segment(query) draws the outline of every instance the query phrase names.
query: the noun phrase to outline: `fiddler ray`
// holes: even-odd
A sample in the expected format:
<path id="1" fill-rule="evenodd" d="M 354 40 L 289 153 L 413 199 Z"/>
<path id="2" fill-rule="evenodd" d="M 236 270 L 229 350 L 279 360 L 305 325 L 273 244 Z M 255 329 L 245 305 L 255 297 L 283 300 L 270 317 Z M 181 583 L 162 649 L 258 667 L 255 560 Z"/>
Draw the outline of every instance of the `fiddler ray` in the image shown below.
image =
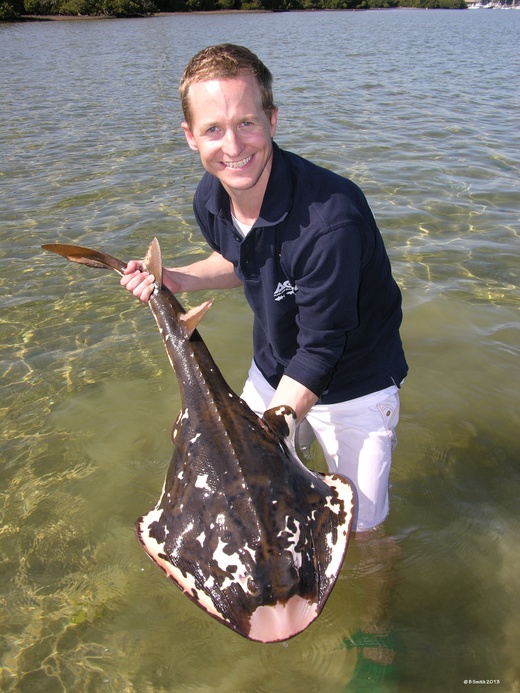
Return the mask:
<path id="1" fill-rule="evenodd" d="M 162 263 L 159 242 L 153 239 L 142 266 L 154 276 L 157 283 L 148 303 L 154 316 L 179 383 L 182 407 L 173 427 L 172 437 L 175 447 L 158 504 L 135 522 L 136 534 L 147 554 L 196 605 L 232 630 L 251 640 L 267 643 L 287 640 L 305 630 L 320 614 L 342 567 L 351 530 L 354 502 L 352 486 L 343 476 L 312 472 L 297 457 L 293 443 L 296 415 L 288 405 L 267 410 L 261 418 L 229 388 L 196 328 L 211 304 L 210 300 L 186 313 L 174 295 L 162 284 Z M 41 246 L 74 262 L 123 273 L 127 264 L 102 252 L 73 245 L 53 244 Z"/>

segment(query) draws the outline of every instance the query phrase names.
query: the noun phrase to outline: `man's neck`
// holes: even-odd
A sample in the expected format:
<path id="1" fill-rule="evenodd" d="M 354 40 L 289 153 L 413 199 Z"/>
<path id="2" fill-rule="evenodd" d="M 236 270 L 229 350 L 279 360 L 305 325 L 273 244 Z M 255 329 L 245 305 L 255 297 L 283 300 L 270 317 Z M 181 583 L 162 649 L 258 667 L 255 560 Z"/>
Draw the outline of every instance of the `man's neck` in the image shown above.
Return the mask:
<path id="1" fill-rule="evenodd" d="M 237 199 L 236 195 L 230 196 L 230 205 L 233 216 L 241 223 L 249 226 L 253 226 L 259 216 L 263 198 L 258 201 L 251 200 L 251 197 L 247 197 L 247 191 L 245 191 L 246 195 L 242 196 L 245 199 Z"/>

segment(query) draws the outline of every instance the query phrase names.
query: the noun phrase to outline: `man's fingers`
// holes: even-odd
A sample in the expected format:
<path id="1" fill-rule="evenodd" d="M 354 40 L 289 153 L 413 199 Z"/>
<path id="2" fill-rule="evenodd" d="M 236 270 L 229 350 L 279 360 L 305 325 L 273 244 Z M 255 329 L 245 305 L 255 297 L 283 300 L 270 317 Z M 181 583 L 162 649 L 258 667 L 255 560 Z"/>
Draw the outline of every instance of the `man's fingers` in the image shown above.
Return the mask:
<path id="1" fill-rule="evenodd" d="M 143 302 L 147 302 L 154 289 L 154 276 L 145 272 L 141 272 L 139 269 L 131 273 L 123 275 L 120 281 L 121 285 L 125 287 L 129 291 L 136 297 Z"/>
<path id="2" fill-rule="evenodd" d="M 124 274 L 126 275 L 141 271 L 142 267 L 142 261 L 132 260 L 130 261 L 129 261 L 125 269 Z"/>

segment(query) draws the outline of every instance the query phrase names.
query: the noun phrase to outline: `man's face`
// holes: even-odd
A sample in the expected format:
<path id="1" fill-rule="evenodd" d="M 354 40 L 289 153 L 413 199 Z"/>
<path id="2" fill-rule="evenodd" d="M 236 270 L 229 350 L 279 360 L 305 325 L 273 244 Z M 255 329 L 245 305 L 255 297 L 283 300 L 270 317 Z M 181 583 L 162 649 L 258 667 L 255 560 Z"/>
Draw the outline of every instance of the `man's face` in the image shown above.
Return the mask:
<path id="1" fill-rule="evenodd" d="M 193 83 L 188 90 L 192 117 L 191 127 L 186 123 L 181 124 L 190 148 L 199 152 L 204 168 L 219 179 L 233 201 L 238 199 L 245 190 L 250 195 L 257 192 L 261 200 L 265 191 L 272 164 L 272 138 L 275 134 L 277 119 L 277 110 L 269 116 L 262 107 L 262 100 L 260 88 L 254 76 L 245 74 L 235 78 L 210 80 Z"/>

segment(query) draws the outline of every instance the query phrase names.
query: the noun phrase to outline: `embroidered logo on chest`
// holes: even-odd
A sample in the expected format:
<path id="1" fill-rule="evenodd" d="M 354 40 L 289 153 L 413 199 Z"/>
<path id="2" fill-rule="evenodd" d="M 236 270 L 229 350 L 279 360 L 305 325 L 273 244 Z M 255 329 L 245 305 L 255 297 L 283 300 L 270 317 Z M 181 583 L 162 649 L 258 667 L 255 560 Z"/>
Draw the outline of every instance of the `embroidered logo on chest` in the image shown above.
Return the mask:
<path id="1" fill-rule="evenodd" d="M 280 301 L 286 297 L 286 296 L 293 295 L 298 291 L 298 286 L 292 286 L 289 280 L 287 280 L 283 283 L 279 282 L 276 289 L 274 293 L 274 297 L 275 301 Z"/>

